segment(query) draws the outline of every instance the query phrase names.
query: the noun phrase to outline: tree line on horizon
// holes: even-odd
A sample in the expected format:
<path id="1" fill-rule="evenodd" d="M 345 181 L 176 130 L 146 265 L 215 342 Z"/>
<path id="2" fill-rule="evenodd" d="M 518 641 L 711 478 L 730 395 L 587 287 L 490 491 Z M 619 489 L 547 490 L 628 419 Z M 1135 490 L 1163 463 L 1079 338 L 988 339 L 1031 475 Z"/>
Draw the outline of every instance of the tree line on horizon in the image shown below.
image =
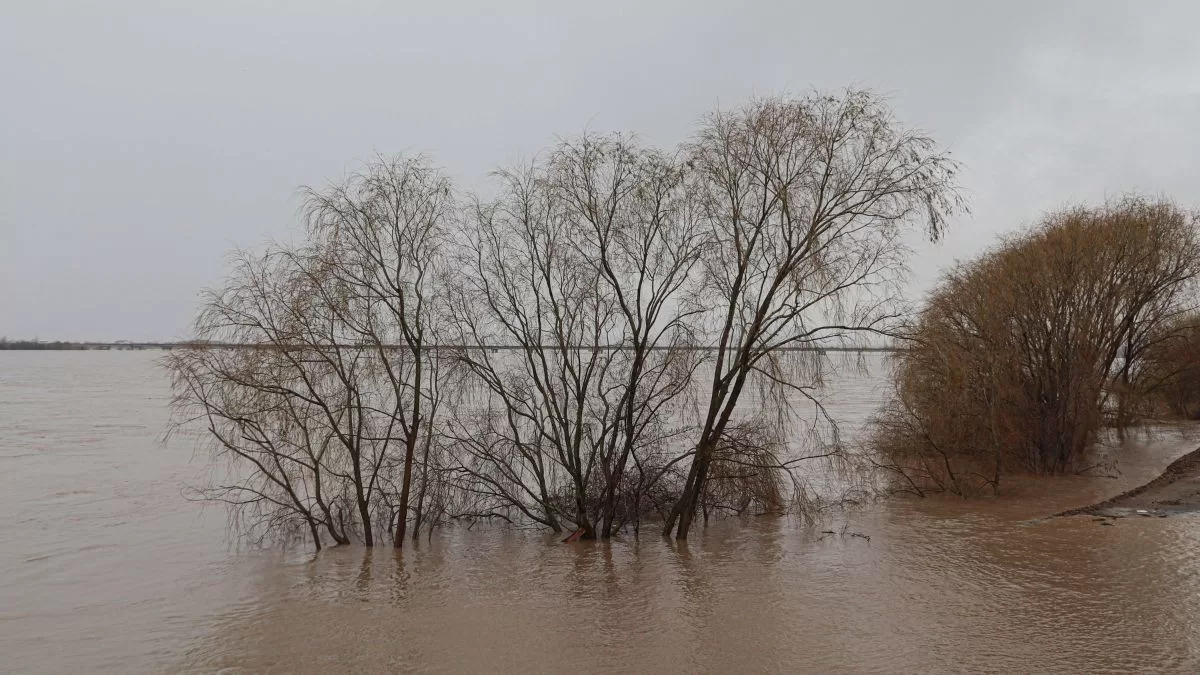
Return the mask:
<path id="1" fill-rule="evenodd" d="M 64 341 L 44 341 L 36 339 L 29 340 L 23 339 L 10 339 L 0 335 L 0 350 L 77 350 L 86 349 L 87 346 L 79 343 Z"/>

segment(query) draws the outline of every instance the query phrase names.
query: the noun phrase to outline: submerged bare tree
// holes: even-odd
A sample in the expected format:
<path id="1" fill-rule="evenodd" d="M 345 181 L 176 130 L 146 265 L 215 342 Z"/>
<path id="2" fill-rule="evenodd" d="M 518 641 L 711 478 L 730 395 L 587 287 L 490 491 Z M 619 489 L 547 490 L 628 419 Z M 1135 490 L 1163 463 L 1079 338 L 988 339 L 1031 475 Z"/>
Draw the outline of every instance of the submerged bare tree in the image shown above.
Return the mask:
<path id="1" fill-rule="evenodd" d="M 477 514 L 508 518 L 512 510 L 557 532 L 565 518 L 582 529 L 592 529 L 587 503 L 598 457 L 589 426 L 591 393 L 609 363 L 608 353 L 601 348 L 614 316 L 611 300 L 599 288 L 595 273 L 574 254 L 566 221 L 535 168 L 503 174 L 503 195 L 496 201 L 471 208 L 458 264 L 465 272 L 451 290 L 448 311 L 459 345 L 458 358 L 485 390 L 481 406 L 459 406 L 450 422 L 449 434 L 461 460 L 457 470 L 462 488 L 487 497 Z M 515 348 L 511 352 L 486 348 L 497 345 Z"/>
<path id="2" fill-rule="evenodd" d="M 682 171 L 669 157 L 639 148 L 630 137 L 586 137 L 559 145 L 546 163 L 499 174 L 504 187 L 498 201 L 476 204 L 467 220 L 460 268 L 466 271 L 454 288 L 448 310 L 458 331 L 459 359 L 485 393 L 486 405 L 455 415 L 452 436 L 463 460 L 458 468 L 466 489 L 488 496 L 486 514 L 506 517 L 513 510 L 558 532 L 567 521 L 585 537 L 607 536 L 641 511 L 641 501 L 650 485 L 662 475 L 663 454 L 676 430 L 669 425 L 676 402 L 685 393 L 698 359 L 688 320 L 694 312 L 686 302 L 705 237 L 689 217 Z M 487 347 L 501 343 L 516 349 L 499 352 Z"/>
<path id="3" fill-rule="evenodd" d="M 426 450 L 432 438 L 427 418 L 438 398 L 437 371 L 431 369 L 430 360 L 438 357 L 429 347 L 436 345 L 435 294 L 445 273 L 440 267 L 454 201 L 450 181 L 422 157 L 377 161 L 345 182 L 322 191 L 307 190 L 306 211 L 310 232 L 329 262 L 328 273 L 346 294 L 344 302 L 330 304 L 345 311 L 340 317 L 354 344 L 371 351 L 388 401 L 388 441 L 398 440 L 403 446 L 403 465 L 391 473 L 399 479 L 399 494 L 394 505 L 393 544 L 402 547 L 408 521 L 415 454 L 424 437 Z"/>
<path id="4" fill-rule="evenodd" d="M 194 331 L 201 341 L 250 347 L 236 350 L 200 346 L 174 354 L 166 363 L 175 376 L 175 407 L 180 420 L 204 419 L 220 453 L 235 461 L 237 481 L 208 493 L 252 509 L 260 519 L 302 519 L 319 547 L 321 526 L 335 543 L 346 543 L 353 534 L 373 546 L 377 527 L 391 531 L 395 547 L 403 543 L 418 447 L 427 457 L 432 439 L 427 420 L 439 398 L 437 356 L 427 348 L 435 323 L 432 308 L 451 197 L 449 182 L 420 158 L 376 162 L 338 186 L 305 193 L 310 239 L 298 249 L 273 249 L 261 258 L 241 255 L 224 289 L 209 294 Z"/>
<path id="5" fill-rule="evenodd" d="M 608 336 L 609 345 L 622 347 L 614 354 L 611 380 L 599 394 L 601 401 L 598 432 L 602 486 L 599 509 L 602 537 L 608 538 L 623 521 L 640 518 L 645 494 L 682 455 L 669 449 L 683 432 L 681 404 L 704 353 L 697 349 L 694 320 L 700 313 L 696 284 L 700 261 L 711 240 L 699 221 L 686 188 L 686 170 L 674 158 L 639 148 L 631 137 L 587 137 L 561 144 L 550 160 L 550 190 L 564 203 L 565 215 L 580 234 L 572 240 L 578 256 L 595 271 L 600 285 L 616 301 L 616 330 Z M 637 474 L 631 481 L 627 475 L 631 461 Z"/>
<path id="6" fill-rule="evenodd" d="M 742 424 L 761 425 L 762 420 L 739 420 L 735 414 L 744 391 L 757 380 L 766 392 L 764 411 L 791 394 L 819 403 L 811 391 L 819 382 L 819 351 L 795 355 L 801 367 L 784 374 L 781 350 L 802 347 L 818 349 L 868 335 L 888 333 L 899 312 L 897 282 L 903 269 L 902 233 L 920 221 L 932 237 L 941 232 L 947 216 L 959 206 L 955 183 L 956 165 L 927 137 L 899 126 L 884 101 L 865 91 L 847 91 L 844 95 L 764 99 L 739 110 L 717 112 L 708 117 L 686 150 L 700 214 L 713 242 L 705 261 L 708 290 L 717 305 L 710 318 L 717 348 L 709 398 L 684 489 L 665 524 L 663 533 L 686 539 L 715 461 L 740 443 Z"/>
<path id="7" fill-rule="evenodd" d="M 297 268 L 297 257 L 278 249 L 259 258 L 241 255 L 223 289 L 210 293 L 196 324 L 196 336 L 207 342 L 253 345 L 254 349 L 230 349 L 200 345 L 172 352 L 166 362 L 173 375 L 175 420 L 180 426 L 198 420 L 206 427 L 217 454 L 229 460 L 229 479 L 204 490 L 206 497 L 231 504 L 249 530 L 289 531 L 303 523 L 319 548 L 323 533 L 340 545 L 359 535 L 368 543 L 372 540 L 372 507 L 385 457 L 373 409 L 367 367 L 361 350 L 338 346 L 344 341 L 334 314 L 321 307 L 321 292 L 314 293 L 310 272 Z"/>
<path id="8" fill-rule="evenodd" d="M 254 522 L 303 526 L 315 540 L 374 542 L 382 531 L 401 547 L 413 518 L 416 530 L 453 518 L 494 518 L 604 539 L 654 513 L 684 539 L 697 512 L 783 511 L 801 495 L 802 462 L 840 454 L 834 425 L 820 404 L 826 348 L 889 332 L 900 310 L 897 285 L 904 263 L 903 233 L 920 221 L 935 237 L 957 204 L 954 164 L 925 137 L 901 128 L 880 98 L 852 90 L 842 95 L 768 99 L 706 118 L 694 138 L 675 155 L 649 150 L 629 135 L 586 136 L 561 142 L 540 161 L 500 173 L 496 198 L 457 204 L 448 180 L 421 158 L 377 161 L 339 185 L 305 192 L 306 239 L 303 245 L 241 260 L 225 289 L 210 296 L 196 328 L 198 339 L 253 349 L 194 348 L 171 356 L 180 420 L 204 420 L 220 454 L 235 461 L 238 476 L 209 495 L 232 501 Z M 817 427 L 833 431 L 828 443 L 797 453 L 792 402 L 812 402 Z"/>

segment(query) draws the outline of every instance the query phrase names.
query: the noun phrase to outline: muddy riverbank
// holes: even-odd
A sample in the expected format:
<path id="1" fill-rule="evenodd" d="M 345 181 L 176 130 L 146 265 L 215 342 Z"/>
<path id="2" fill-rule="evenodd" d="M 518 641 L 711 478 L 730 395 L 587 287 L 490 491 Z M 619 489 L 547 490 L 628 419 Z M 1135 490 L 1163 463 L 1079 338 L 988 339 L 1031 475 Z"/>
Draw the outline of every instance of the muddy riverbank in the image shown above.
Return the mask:
<path id="1" fill-rule="evenodd" d="M 1163 517 L 1174 514 L 1200 512 L 1200 448 L 1184 455 L 1168 465 L 1161 475 L 1153 480 L 1108 499 L 1088 506 L 1064 511 L 1055 516 L 1089 515 L 1107 517 L 1141 516 L 1146 517 Z"/>

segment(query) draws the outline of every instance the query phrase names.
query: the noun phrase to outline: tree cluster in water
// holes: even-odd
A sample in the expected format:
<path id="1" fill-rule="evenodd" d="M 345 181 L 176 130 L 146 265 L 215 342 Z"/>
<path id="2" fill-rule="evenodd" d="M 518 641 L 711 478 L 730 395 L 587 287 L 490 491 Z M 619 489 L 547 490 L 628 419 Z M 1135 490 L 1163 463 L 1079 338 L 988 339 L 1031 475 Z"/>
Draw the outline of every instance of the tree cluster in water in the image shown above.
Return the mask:
<path id="1" fill-rule="evenodd" d="M 892 333 L 905 314 L 897 287 L 904 269 L 904 233 L 915 228 L 935 238 L 959 206 L 955 163 L 927 137 L 900 126 L 884 102 L 866 91 L 767 99 L 704 117 L 690 139 L 671 152 L 648 148 L 629 135 L 589 135 L 562 141 L 531 164 L 495 172 L 494 197 L 466 196 L 423 156 L 380 160 L 342 183 L 306 192 L 304 243 L 236 256 L 225 285 L 207 294 L 194 330 L 199 340 L 256 349 L 195 346 L 168 355 L 178 429 L 204 428 L 203 436 L 230 465 L 202 494 L 230 504 L 247 533 L 304 533 L 315 543 L 402 543 L 406 536 L 454 519 L 486 519 L 604 538 L 649 522 L 684 539 L 696 517 L 716 512 L 785 511 L 805 500 L 802 466 L 841 454 L 836 433 L 802 434 L 791 423 L 791 405 L 810 403 L 822 418 L 819 395 L 825 348 L 866 343 Z"/>
<path id="2" fill-rule="evenodd" d="M 1048 215 L 1037 227 L 1008 239 L 975 260 L 957 265 L 944 276 L 907 334 L 908 348 L 896 358 L 894 395 L 875 420 L 871 459 L 905 491 L 945 490 L 961 494 L 998 488 L 1005 472 L 1064 473 L 1089 469 L 1095 460 L 1090 452 L 1102 427 L 1122 429 L 1147 418 L 1195 417 L 1200 410 L 1200 324 L 1197 320 L 1196 281 L 1200 273 L 1200 218 L 1168 201 L 1132 197 L 1098 208 L 1073 208 Z"/>

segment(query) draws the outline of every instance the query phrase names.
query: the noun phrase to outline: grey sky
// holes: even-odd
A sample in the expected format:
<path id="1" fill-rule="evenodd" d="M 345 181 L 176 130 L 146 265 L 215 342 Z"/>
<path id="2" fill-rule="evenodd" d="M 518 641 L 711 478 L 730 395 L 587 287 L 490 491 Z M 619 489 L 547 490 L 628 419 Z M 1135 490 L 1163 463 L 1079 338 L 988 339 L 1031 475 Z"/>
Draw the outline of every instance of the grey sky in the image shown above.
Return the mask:
<path id="1" fill-rule="evenodd" d="M 923 247 L 914 260 L 916 289 L 925 288 L 941 266 L 982 249 L 1000 232 L 1027 224 L 1048 208 L 1136 191 L 1171 195 L 1187 206 L 1200 206 L 1200 48 L 1194 36 L 1200 9 L 1194 2 L 973 2 L 583 3 L 219 2 L 74 3 L 7 0 L 0 7 L 0 335 L 69 339 L 169 339 L 186 335 L 199 288 L 220 283 L 227 250 L 291 236 L 299 186 L 337 178 L 377 152 L 426 151 L 468 188 L 483 185 L 488 169 L 533 155 L 558 136 L 583 130 L 631 130 L 664 147 L 685 138 L 697 117 L 718 104 L 734 105 L 755 94 L 867 85 L 890 96 L 901 119 L 932 134 L 961 160 L 973 215 L 959 219 L 942 245 Z"/>

